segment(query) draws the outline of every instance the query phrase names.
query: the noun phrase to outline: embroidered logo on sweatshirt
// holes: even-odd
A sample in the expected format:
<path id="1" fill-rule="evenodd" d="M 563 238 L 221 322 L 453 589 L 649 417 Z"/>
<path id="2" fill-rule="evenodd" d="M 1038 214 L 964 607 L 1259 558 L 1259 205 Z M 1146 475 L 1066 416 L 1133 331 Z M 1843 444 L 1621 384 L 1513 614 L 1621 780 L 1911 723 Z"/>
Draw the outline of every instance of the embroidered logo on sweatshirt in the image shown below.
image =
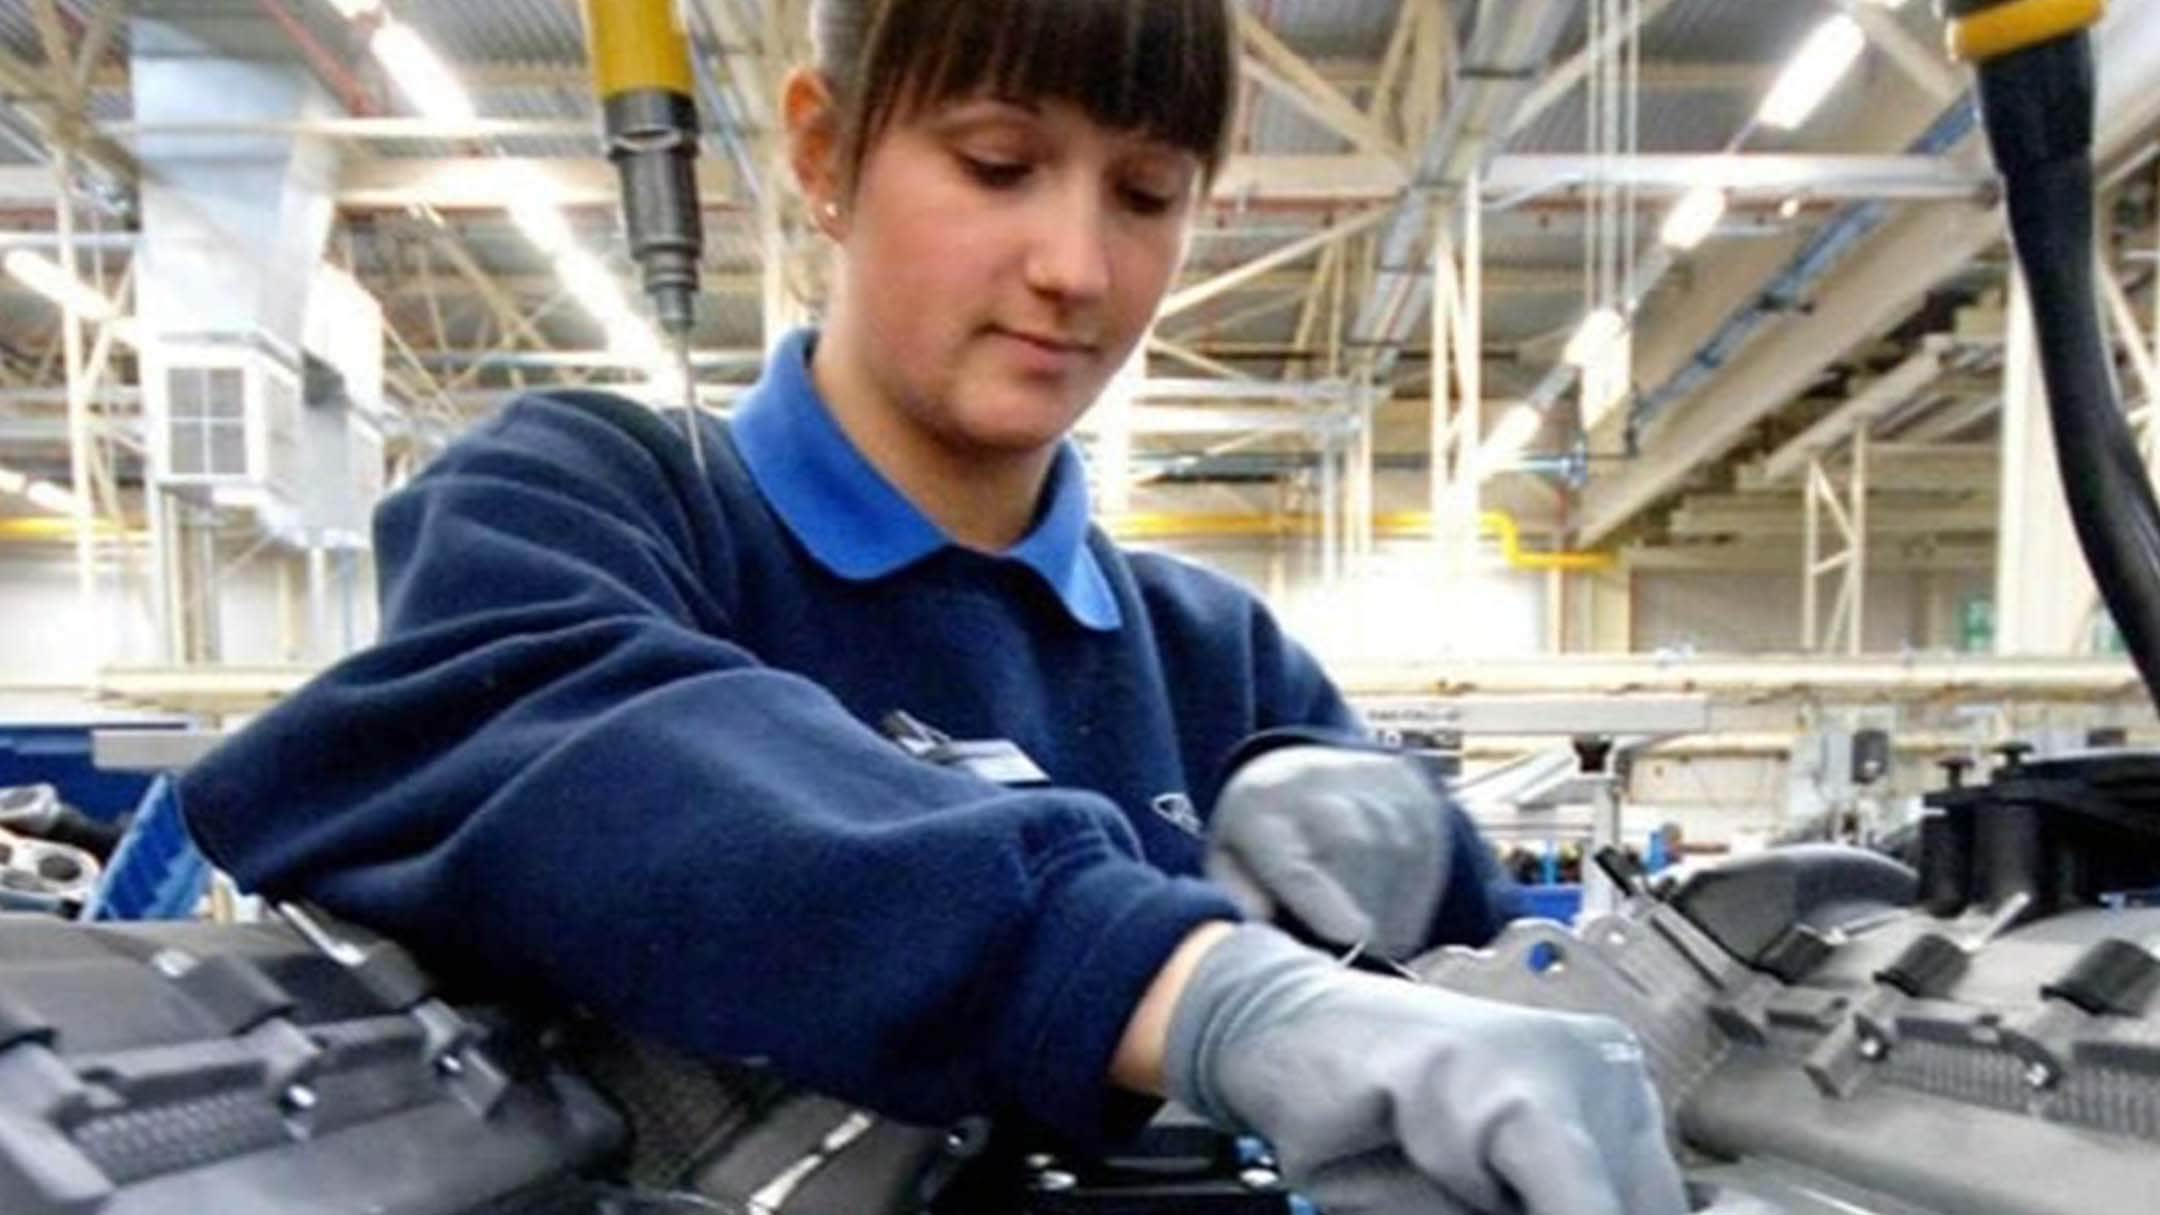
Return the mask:
<path id="1" fill-rule="evenodd" d="M 1190 798 L 1184 792 L 1173 792 L 1157 795 L 1151 802 L 1151 808 L 1161 817 L 1189 835 L 1199 839 L 1203 834 L 1204 826 Z"/>

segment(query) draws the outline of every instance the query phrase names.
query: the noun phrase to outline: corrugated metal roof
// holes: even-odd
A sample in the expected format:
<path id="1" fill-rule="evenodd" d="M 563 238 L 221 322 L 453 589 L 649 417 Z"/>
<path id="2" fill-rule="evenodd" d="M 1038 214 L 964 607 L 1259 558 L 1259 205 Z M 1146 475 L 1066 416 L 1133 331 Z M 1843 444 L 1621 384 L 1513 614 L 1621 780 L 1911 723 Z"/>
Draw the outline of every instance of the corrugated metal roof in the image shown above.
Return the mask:
<path id="1" fill-rule="evenodd" d="M 1792 51 L 1810 29 L 1830 13 L 1829 6 L 1814 3 L 1794 4 L 1765 3 L 1761 0 L 1679 0 L 1643 28 L 1643 54 L 1647 58 L 1726 63 L 1776 61 Z M 1560 44 L 1564 55 L 1574 55 L 1584 44 L 1591 9 L 1588 3 L 1578 5 Z"/>
<path id="2" fill-rule="evenodd" d="M 447 57 L 460 62 L 540 61 L 549 62 L 582 62 L 586 54 L 580 15 L 571 0 L 410 0 L 400 8 L 401 15 Z"/>
<path id="3" fill-rule="evenodd" d="M 1644 90 L 1640 104 L 1639 139 L 1642 153 L 1712 152 L 1722 150 L 1749 121 L 1760 98 L 1753 94 L 1721 89 L 1702 91 Z M 1511 152 L 1582 152 L 1588 144 L 1586 95 L 1579 88 L 1567 99 L 1552 106 L 1509 145 Z"/>
<path id="4" fill-rule="evenodd" d="M 1377 60 L 1383 52 L 1402 11 L 1400 0 L 1245 0 L 1245 7 L 1296 51 L 1314 58 L 1357 58 Z"/>

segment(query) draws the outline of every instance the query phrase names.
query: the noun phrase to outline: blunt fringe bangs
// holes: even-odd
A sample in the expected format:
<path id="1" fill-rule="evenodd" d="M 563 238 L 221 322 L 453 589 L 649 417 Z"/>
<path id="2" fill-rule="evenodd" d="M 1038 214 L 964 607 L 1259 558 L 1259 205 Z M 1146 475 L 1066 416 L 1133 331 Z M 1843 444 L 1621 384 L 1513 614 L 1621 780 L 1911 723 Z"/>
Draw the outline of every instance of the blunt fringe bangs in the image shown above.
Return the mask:
<path id="1" fill-rule="evenodd" d="M 1140 132 L 1195 155 L 1211 178 L 1225 159 L 1237 93 L 1235 25 L 1227 0 L 814 0 L 811 23 L 817 62 L 842 110 L 842 155 L 852 184 L 871 143 L 900 114 L 974 95 L 1072 104 L 1109 129 Z"/>

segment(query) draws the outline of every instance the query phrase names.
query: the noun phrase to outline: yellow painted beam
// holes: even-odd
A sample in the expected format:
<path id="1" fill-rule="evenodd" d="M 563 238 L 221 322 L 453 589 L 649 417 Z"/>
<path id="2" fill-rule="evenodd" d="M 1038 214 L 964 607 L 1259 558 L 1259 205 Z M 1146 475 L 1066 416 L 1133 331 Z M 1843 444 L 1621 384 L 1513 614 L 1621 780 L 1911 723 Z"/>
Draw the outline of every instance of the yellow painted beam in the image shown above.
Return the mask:
<path id="1" fill-rule="evenodd" d="M 0 519 L 0 543 L 51 543 L 72 542 L 75 536 L 75 523 L 72 518 L 61 516 L 29 516 Z M 94 526 L 99 535 L 122 538 L 131 542 L 141 542 L 147 540 L 147 532 L 137 529 L 122 531 L 109 521 L 100 520 Z"/>
<path id="2" fill-rule="evenodd" d="M 1321 534 L 1321 517 L 1316 514 L 1236 514 L 1136 513 L 1103 519 L 1104 528 L 1118 540 L 1311 537 Z M 1505 512 L 1491 511 L 1480 513 L 1480 532 L 1498 539 L 1502 557 L 1510 568 L 1527 571 L 1597 572 L 1613 568 L 1617 561 L 1611 553 L 1542 551 L 1524 548 L 1518 522 Z M 1388 539 L 1428 538 L 1433 534 L 1430 512 L 1393 512 L 1375 517 L 1374 535 Z"/>

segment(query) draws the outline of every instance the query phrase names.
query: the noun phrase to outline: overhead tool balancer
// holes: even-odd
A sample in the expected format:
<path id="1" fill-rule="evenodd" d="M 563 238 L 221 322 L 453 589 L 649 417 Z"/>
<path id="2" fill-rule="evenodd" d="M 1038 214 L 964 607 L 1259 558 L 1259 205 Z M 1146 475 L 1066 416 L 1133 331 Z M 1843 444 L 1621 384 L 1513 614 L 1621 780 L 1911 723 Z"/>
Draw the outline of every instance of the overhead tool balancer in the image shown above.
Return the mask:
<path id="1" fill-rule="evenodd" d="M 673 0 L 584 0 L 595 88 L 601 105 L 609 159 L 617 166 L 630 250 L 662 331 L 682 342 L 695 325 L 703 235 L 695 165 L 700 131 L 689 45 Z"/>

